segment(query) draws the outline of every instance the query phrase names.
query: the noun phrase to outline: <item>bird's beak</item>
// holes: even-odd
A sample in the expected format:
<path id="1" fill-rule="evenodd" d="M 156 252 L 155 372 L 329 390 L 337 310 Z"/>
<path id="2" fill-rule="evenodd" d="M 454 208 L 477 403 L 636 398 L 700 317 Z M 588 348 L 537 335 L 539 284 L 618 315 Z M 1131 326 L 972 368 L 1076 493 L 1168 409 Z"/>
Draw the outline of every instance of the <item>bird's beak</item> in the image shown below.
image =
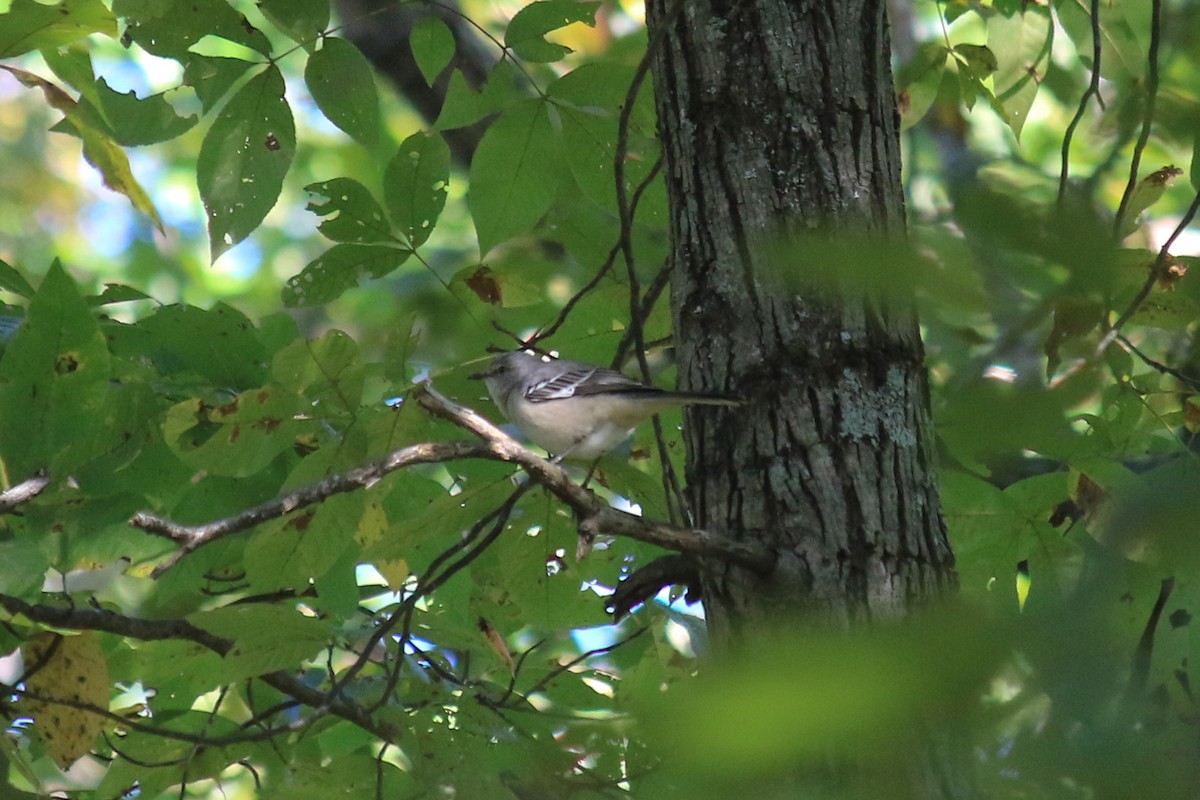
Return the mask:
<path id="1" fill-rule="evenodd" d="M 489 371 L 485 371 L 473 373 L 467 376 L 470 380 L 484 380 L 491 376 L 490 369 Z"/>

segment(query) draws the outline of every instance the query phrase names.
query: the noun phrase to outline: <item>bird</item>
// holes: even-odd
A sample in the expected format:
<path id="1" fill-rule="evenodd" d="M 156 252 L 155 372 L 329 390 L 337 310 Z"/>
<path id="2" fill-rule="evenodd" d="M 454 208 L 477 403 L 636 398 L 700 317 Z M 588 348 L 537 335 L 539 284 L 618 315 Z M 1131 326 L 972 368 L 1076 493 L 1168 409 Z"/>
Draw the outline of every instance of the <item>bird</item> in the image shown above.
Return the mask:
<path id="1" fill-rule="evenodd" d="M 468 376 L 483 381 L 500 411 L 527 439 L 553 455 L 556 461 L 568 458 L 583 461 L 595 461 L 626 440 L 634 428 L 659 412 L 681 405 L 737 406 L 744 403 L 741 399 L 727 396 L 663 390 L 632 379 L 618 371 L 572 360 L 541 356 L 525 349 L 497 354 L 487 370 Z"/>

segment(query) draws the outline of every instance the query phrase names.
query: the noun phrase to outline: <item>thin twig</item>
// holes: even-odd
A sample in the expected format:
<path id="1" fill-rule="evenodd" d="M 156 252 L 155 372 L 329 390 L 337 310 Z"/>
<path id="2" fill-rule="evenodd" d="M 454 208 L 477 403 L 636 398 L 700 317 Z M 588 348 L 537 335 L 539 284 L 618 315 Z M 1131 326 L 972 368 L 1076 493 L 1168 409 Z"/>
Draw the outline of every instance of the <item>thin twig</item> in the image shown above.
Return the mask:
<path id="1" fill-rule="evenodd" d="M 67 608 L 42 604 L 32 604 L 16 597 L 0 594 L 0 607 L 14 615 L 21 615 L 35 623 L 61 629 L 99 631 L 142 641 L 176 640 L 193 642 L 220 655 L 226 654 L 233 646 L 233 641 L 211 634 L 183 619 L 144 619 L 122 615 L 105 609 L 83 608 Z M 389 723 L 374 720 L 357 706 L 345 701 L 328 703 L 327 694 L 303 682 L 298 676 L 281 671 L 259 675 L 256 679 L 318 712 L 307 719 L 308 724 L 323 714 L 323 709 L 385 740 L 397 739 L 400 731 Z"/>
<path id="2" fill-rule="evenodd" d="M 670 279 L 670 260 L 665 260 L 644 294 L 641 309 L 641 318 L 644 320 L 648 318 Z M 618 344 L 613 361 L 614 365 L 619 365 L 625 362 L 629 349 L 632 343 L 632 329 L 627 329 Z M 669 336 L 656 341 L 644 343 L 646 348 L 651 348 L 665 341 L 671 341 Z"/>
<path id="3" fill-rule="evenodd" d="M 199 525 L 185 525 L 145 512 L 139 512 L 128 522 L 132 526 L 175 542 L 180 548 L 154 569 L 151 577 L 158 577 L 185 556 L 203 546 L 231 534 L 247 530 L 264 522 L 282 517 L 298 509 L 321 502 L 334 495 L 370 487 L 391 472 L 410 466 L 470 458 L 487 457 L 487 448 L 472 442 L 419 443 L 405 447 L 350 471 L 335 475 L 230 517 Z"/>
<path id="4" fill-rule="evenodd" d="M 1140 135 L 1135 145 L 1130 164 L 1130 173 L 1114 219 L 1113 231 L 1114 239 L 1120 241 L 1125 216 L 1129 203 L 1137 184 L 1141 158 L 1149 139 L 1155 114 L 1159 79 L 1158 57 L 1161 31 L 1161 0 L 1151 0 L 1151 26 L 1148 53 L 1147 97 Z"/>
<path id="5" fill-rule="evenodd" d="M 403 448 L 362 467 L 329 478 L 233 516 L 193 526 L 141 512 L 130 521 L 132 525 L 175 542 L 180 548 L 152 573 L 158 575 L 188 553 L 212 541 L 274 519 L 338 493 L 367 488 L 390 471 L 415 464 L 434 463 L 466 458 L 481 458 L 506 461 L 519 465 L 534 481 L 545 487 L 574 510 L 581 535 L 592 536 L 602 533 L 626 537 L 680 552 L 724 558 L 766 574 L 775 566 L 775 554 L 751 543 L 734 541 L 702 530 L 682 528 L 654 521 L 612 508 L 586 489 L 574 483 L 563 468 L 533 453 L 474 411 L 454 403 L 426 385 L 417 390 L 416 399 L 427 410 L 482 438 L 483 442 L 422 443 Z"/>
<path id="6" fill-rule="evenodd" d="M 555 678 L 587 660 L 595 656 L 609 653 L 635 640 L 650 630 L 651 626 L 647 625 L 638 628 L 630 635 L 611 644 L 589 650 L 581 654 L 553 670 L 532 686 L 526 691 L 525 696 L 543 691 Z"/>
<path id="7" fill-rule="evenodd" d="M 1063 139 L 1060 176 L 1057 203 L 1061 207 L 1064 200 L 1069 174 L 1069 158 L 1072 139 L 1077 126 L 1081 122 L 1091 97 L 1098 97 L 1099 91 L 1101 68 L 1102 39 L 1099 16 L 1099 0 L 1091 0 L 1091 23 L 1093 42 L 1093 62 L 1089 84 L 1081 98 L 1075 114 L 1066 129 Z"/>
<path id="8" fill-rule="evenodd" d="M 625 185 L 625 161 L 627 157 L 629 124 L 635 103 L 657 49 L 665 39 L 665 26 L 652 36 L 630 82 L 618 119 L 617 141 L 614 152 L 614 178 L 619 224 L 618 239 L 601 267 L 590 281 L 566 303 L 553 323 L 538 335 L 537 339 L 548 338 L 561 327 L 570 312 L 583 296 L 591 292 L 611 269 L 618 253 L 627 252 L 626 265 L 632 265 L 632 220 L 643 191 L 653 182 L 662 166 L 661 154 L 650 171 L 637 188 L 631 201 L 627 196 Z M 636 283 L 631 283 L 631 304 L 637 304 Z M 675 13 L 682 4 L 677 0 L 670 13 Z"/>
<path id="9" fill-rule="evenodd" d="M 429 577 L 435 567 L 431 565 L 414 591 L 404 602 L 402 616 L 404 622 L 402 640 L 407 642 L 411 637 L 412 622 L 417 602 L 435 591 L 486 551 L 502 534 L 518 502 L 534 485 L 530 480 L 516 487 L 513 492 L 498 508 L 475 524 L 463 542 L 473 546 L 467 552 L 436 575 Z M 381 707 L 394 691 L 399 679 L 400 671 L 398 667 L 389 677 L 387 687 L 378 703 L 369 710 Z M 491 528 L 476 544 L 475 540 L 484 526 L 490 524 Z"/>
<path id="10" fill-rule="evenodd" d="M 621 238 L 613 245 L 601 266 L 593 277 L 565 303 L 553 323 L 538 332 L 535 341 L 549 338 L 560 329 L 576 305 L 600 284 L 603 279 L 610 271 L 622 247 Z M 650 171 L 635 190 L 631 203 L 631 213 L 635 213 L 645 189 L 653 182 L 661 168 L 662 162 L 660 155 Z"/>
<path id="11" fill-rule="evenodd" d="M 763 574 L 769 573 L 776 565 L 775 552 L 751 543 L 732 540 L 700 529 L 674 527 L 609 507 L 593 493 L 574 483 L 563 468 L 537 455 L 513 439 L 476 412 L 457 405 L 427 386 L 415 398 L 423 407 L 484 439 L 494 457 L 517 464 L 536 482 L 544 487 L 575 511 L 580 533 L 586 536 L 605 534 L 623 536 L 671 550 L 718 558 L 742 565 Z"/>
<path id="12" fill-rule="evenodd" d="M 1124 335 L 1117 335 L 1116 340 L 1148 366 L 1157 371 L 1171 376 L 1193 389 L 1200 388 L 1200 379 L 1189 376 L 1181 371 L 1149 357 L 1138 348 Z"/>
<path id="13" fill-rule="evenodd" d="M 1093 358 L 1099 358 L 1117 337 L 1124 326 L 1137 312 L 1148 297 L 1154 285 L 1162 276 L 1168 258 L 1170 249 L 1176 240 L 1190 224 L 1192 220 L 1200 209 L 1200 192 L 1198 192 L 1179 223 L 1160 249 L 1146 279 L 1134 298 L 1100 340 L 1093 352 Z"/>

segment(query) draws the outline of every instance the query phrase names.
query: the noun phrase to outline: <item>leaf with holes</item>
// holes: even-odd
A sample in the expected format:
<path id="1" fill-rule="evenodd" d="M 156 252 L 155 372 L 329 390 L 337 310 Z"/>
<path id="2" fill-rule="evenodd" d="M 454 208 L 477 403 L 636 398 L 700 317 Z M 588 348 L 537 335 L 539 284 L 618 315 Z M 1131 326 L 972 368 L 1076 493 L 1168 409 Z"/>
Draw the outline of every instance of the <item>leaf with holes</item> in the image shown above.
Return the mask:
<path id="1" fill-rule="evenodd" d="M 383 210 L 367 188 L 357 181 L 342 177 L 306 186 L 305 190 L 313 196 L 305 209 L 323 218 L 317 229 L 327 238 L 333 241 L 364 244 L 396 241 L 390 231 L 390 226 L 384 215 Z"/>
<path id="2" fill-rule="evenodd" d="M 554 62 L 573 51 L 568 47 L 547 41 L 544 37 L 548 33 L 571 24 L 581 22 L 594 28 L 596 11 L 600 7 L 600 2 L 580 2 L 576 0 L 543 0 L 526 5 L 510 21 L 505 34 L 505 46 L 512 49 L 519 57 L 532 62 Z"/>
<path id="3" fill-rule="evenodd" d="M 298 274 L 289 279 L 282 291 L 282 299 L 285 306 L 290 308 L 311 307 L 332 301 L 347 290 L 356 286 L 362 276 L 379 277 L 390 272 L 405 261 L 412 252 L 406 249 L 374 245 L 344 243 L 336 245 L 311 262 Z"/>
<path id="4" fill-rule="evenodd" d="M 6 410 L 0 417 L 0 461 L 11 474 L 23 475 L 47 468 L 69 474 L 104 448 L 114 446 L 110 424 L 112 408 L 107 405 L 105 388 L 112 377 L 112 358 L 95 316 L 67 273 L 55 262 L 30 302 L 23 323 L 0 357 L 0 406 Z"/>
<path id="5" fill-rule="evenodd" d="M 394 223 L 414 249 L 428 239 L 445 204 L 449 181 L 449 150 L 444 140 L 438 134 L 418 133 L 407 138 L 385 169 L 383 184 L 385 201 Z"/>
<path id="6" fill-rule="evenodd" d="M 255 230 L 275 204 L 295 152 L 295 130 L 291 111 L 284 97 L 285 85 L 279 69 L 272 65 L 242 87 L 220 112 L 202 143 L 197 164 L 197 182 L 208 220 L 211 257 L 213 261 Z"/>

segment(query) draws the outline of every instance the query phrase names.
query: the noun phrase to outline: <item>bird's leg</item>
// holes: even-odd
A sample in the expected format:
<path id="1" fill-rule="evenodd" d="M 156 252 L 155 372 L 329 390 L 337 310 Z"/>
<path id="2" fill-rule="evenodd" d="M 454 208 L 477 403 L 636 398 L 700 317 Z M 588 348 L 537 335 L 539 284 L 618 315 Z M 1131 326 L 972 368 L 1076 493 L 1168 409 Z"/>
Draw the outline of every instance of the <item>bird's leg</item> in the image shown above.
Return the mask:
<path id="1" fill-rule="evenodd" d="M 585 489 L 587 488 L 599 465 L 602 457 L 599 457 L 593 461 L 589 468 L 584 480 L 580 486 Z"/>

